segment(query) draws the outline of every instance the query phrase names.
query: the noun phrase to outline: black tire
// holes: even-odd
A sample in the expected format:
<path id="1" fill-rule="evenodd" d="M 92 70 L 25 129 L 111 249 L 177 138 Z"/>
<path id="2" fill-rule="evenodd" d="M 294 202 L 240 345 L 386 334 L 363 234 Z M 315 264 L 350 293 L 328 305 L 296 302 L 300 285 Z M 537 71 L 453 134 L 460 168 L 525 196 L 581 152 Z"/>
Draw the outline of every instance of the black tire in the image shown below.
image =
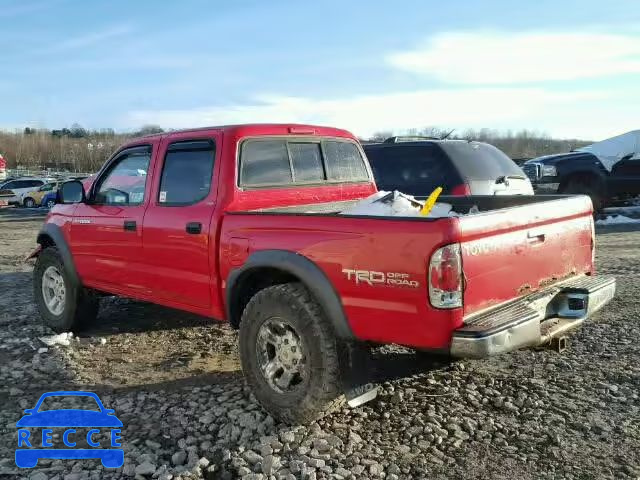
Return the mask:
<path id="1" fill-rule="evenodd" d="M 265 288 L 253 296 L 247 305 L 243 313 L 240 326 L 239 343 L 242 367 L 247 382 L 259 402 L 274 418 L 290 424 L 307 424 L 334 410 L 345 402 L 341 389 L 338 342 L 320 307 L 305 287 L 298 283 L 289 283 Z M 267 321 L 275 318 L 294 330 L 301 341 L 306 363 L 305 370 L 308 374 L 294 392 L 279 392 L 271 386 L 262 372 L 258 352 L 258 334 L 262 325 Z"/>
<path id="2" fill-rule="evenodd" d="M 99 308 L 99 299 L 80 285 L 75 285 L 66 272 L 61 256 L 55 247 L 47 247 L 38 256 L 34 270 L 33 284 L 34 288 L 34 296 L 38 310 L 44 323 L 58 333 L 79 329 L 83 325 L 96 319 Z M 42 285 L 44 272 L 50 267 L 55 267 L 62 277 L 65 291 L 65 296 L 61 313 L 56 315 L 50 311 L 45 302 Z"/>
<path id="3" fill-rule="evenodd" d="M 54 207 L 53 206 L 57 205 L 56 204 L 55 200 L 48 200 L 46 204 L 46 207 L 50 209 Z"/>
<path id="4" fill-rule="evenodd" d="M 561 189 L 562 193 L 586 195 L 590 197 L 593 205 L 594 214 L 599 211 L 604 207 L 604 202 L 603 195 L 601 190 L 594 181 L 587 178 L 577 177 L 569 179 L 564 187 Z"/>
<path id="5" fill-rule="evenodd" d="M 34 199 L 30 197 L 28 197 L 24 199 L 23 202 L 24 207 L 29 208 L 34 208 L 36 204 Z"/>

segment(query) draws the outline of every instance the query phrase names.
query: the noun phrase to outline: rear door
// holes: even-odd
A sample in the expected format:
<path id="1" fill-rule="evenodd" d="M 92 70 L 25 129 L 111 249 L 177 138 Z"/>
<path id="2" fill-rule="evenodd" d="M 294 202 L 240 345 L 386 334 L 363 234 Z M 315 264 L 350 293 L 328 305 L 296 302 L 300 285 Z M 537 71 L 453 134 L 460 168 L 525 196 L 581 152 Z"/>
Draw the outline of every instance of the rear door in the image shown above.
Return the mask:
<path id="1" fill-rule="evenodd" d="M 593 221 L 588 197 L 576 196 L 552 201 L 545 201 L 458 218 L 461 240 L 462 261 L 465 279 L 464 302 L 464 313 L 467 315 L 530 293 L 550 285 L 562 279 L 592 271 L 592 254 L 593 250 L 592 233 Z"/>
<path id="2" fill-rule="evenodd" d="M 209 308 L 211 304 L 211 294 L 216 276 L 215 251 L 211 252 L 211 241 L 216 239 L 211 222 L 216 202 L 216 184 L 213 173 L 219 137 L 215 134 L 204 137 L 195 137 L 191 134 L 175 134 L 163 140 L 160 147 L 156 184 L 153 197 L 144 219 L 143 247 L 147 281 L 153 296 L 160 301 L 183 304 L 200 308 Z"/>
<path id="3" fill-rule="evenodd" d="M 146 291 L 142 253 L 142 222 L 150 191 L 150 172 L 152 153 L 152 145 L 148 144 L 125 149 L 117 154 L 106 166 L 98 177 L 86 203 L 77 205 L 71 228 L 71 248 L 77 270 L 84 283 L 111 291 L 133 293 Z"/>

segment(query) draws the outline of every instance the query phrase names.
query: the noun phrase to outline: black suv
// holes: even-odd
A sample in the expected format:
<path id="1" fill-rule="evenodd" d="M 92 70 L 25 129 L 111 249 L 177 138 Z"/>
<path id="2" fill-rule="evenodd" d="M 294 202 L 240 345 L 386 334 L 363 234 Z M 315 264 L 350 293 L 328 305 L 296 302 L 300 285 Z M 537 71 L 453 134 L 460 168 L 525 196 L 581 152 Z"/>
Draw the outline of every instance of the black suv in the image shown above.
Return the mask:
<path id="1" fill-rule="evenodd" d="M 419 197 L 427 196 L 438 186 L 443 187 L 443 194 L 454 195 L 493 195 L 524 194 L 533 195 L 533 189 L 529 180 L 523 171 L 505 154 L 494 146 L 481 142 L 458 140 L 427 139 L 410 137 L 392 137 L 381 143 L 364 144 L 363 147 L 371 165 L 379 190 L 397 190 L 403 193 Z"/>

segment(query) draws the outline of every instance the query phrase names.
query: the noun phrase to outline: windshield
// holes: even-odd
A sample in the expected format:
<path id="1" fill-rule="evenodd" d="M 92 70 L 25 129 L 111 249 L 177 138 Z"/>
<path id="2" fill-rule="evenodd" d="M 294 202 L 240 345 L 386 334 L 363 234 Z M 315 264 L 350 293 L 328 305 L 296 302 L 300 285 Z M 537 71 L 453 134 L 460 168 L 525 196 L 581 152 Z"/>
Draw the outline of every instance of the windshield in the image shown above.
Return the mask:
<path id="1" fill-rule="evenodd" d="M 501 176 L 517 176 L 525 178 L 525 175 L 518 165 L 505 154 L 494 146 L 488 144 L 475 142 L 447 141 L 440 143 L 440 147 L 447 153 L 453 163 L 466 181 L 483 180 L 495 180 Z"/>
<path id="2" fill-rule="evenodd" d="M 96 401 L 93 397 L 87 395 L 73 396 L 54 395 L 45 398 L 40 406 L 38 410 L 39 412 L 64 409 L 77 409 L 95 411 L 101 411 Z"/>

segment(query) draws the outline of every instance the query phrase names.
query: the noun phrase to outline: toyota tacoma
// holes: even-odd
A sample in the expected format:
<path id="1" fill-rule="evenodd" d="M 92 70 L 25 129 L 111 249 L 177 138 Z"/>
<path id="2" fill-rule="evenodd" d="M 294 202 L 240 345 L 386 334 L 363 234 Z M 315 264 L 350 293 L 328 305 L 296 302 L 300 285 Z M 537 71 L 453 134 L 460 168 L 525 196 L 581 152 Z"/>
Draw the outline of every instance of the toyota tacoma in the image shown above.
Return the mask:
<path id="1" fill-rule="evenodd" d="M 368 369 L 361 353 L 370 345 L 395 343 L 423 351 L 439 352 L 462 358 L 480 358 L 561 339 L 609 301 L 615 292 L 615 278 L 595 275 L 592 206 L 588 196 L 478 196 L 442 197 L 438 200 L 450 204 L 455 214 L 442 217 L 348 215 L 348 208 L 378 191 L 360 143 L 347 130 L 303 125 L 239 125 L 173 132 L 134 139 L 119 149 L 85 188 L 79 181 L 66 182 L 37 239 L 34 291 L 38 309 L 47 326 L 64 332 L 96 319 L 101 295 L 116 295 L 147 301 L 229 322 L 238 331 L 241 362 L 245 377 L 260 404 L 275 417 L 286 422 L 309 422 L 343 403 L 345 397 L 357 400 L 372 391 L 362 387 Z"/>

